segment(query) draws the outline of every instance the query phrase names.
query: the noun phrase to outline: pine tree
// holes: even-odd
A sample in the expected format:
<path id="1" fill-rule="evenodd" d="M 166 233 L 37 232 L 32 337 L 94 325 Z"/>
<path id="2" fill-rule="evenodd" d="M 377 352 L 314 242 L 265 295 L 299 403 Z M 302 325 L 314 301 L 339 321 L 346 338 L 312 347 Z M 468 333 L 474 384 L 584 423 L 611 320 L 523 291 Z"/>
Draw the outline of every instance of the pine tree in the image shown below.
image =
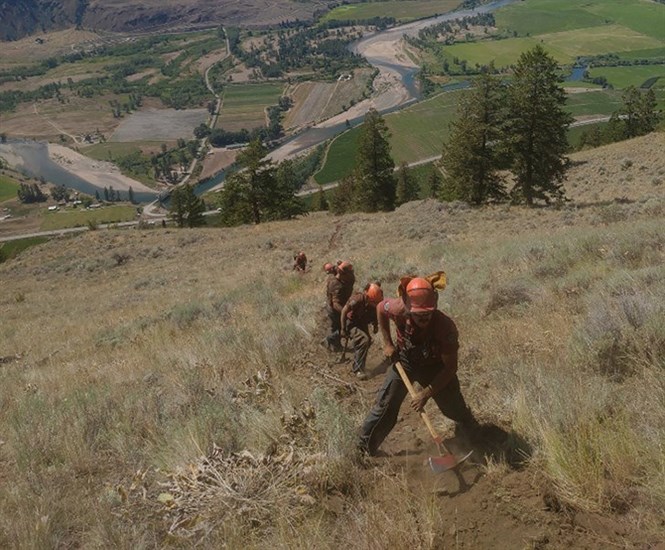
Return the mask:
<path id="1" fill-rule="evenodd" d="M 326 196 L 325 192 L 320 184 L 319 186 L 318 192 L 314 194 L 312 201 L 311 211 L 325 211 L 329 209 L 329 205 Z"/>
<path id="2" fill-rule="evenodd" d="M 205 211 L 205 205 L 202 199 L 195 195 L 193 187 L 189 185 L 183 185 L 174 189 L 171 194 L 171 201 L 169 211 L 169 216 L 174 220 L 178 227 L 195 227 L 205 225 L 205 219 L 203 215 Z"/>
<path id="3" fill-rule="evenodd" d="M 441 162 L 445 171 L 444 185 L 448 199 L 458 199 L 477 204 L 481 204 L 490 199 L 500 200 L 506 197 L 505 184 L 497 172 L 500 161 L 504 94 L 500 80 L 485 72 L 475 81 L 473 90 L 462 97 L 458 107 L 458 117 L 451 125 L 451 134 L 448 142 L 444 144 Z"/>
<path id="4" fill-rule="evenodd" d="M 442 191 L 442 180 L 439 168 L 434 163 L 430 172 L 428 176 L 427 180 L 428 198 L 440 198 Z M 453 200 L 451 197 L 444 200 Z"/>
<path id="5" fill-rule="evenodd" d="M 354 172 L 355 188 L 353 199 L 353 209 L 368 212 L 393 210 L 395 202 L 395 191 L 396 183 L 394 175 L 394 162 L 390 154 L 389 131 L 383 118 L 375 109 L 370 109 L 366 114 L 358 142 L 358 147 Z"/>
<path id="6" fill-rule="evenodd" d="M 253 217 L 250 201 L 248 194 L 249 188 L 246 180 L 241 173 L 236 172 L 228 176 L 224 182 L 224 186 L 219 195 L 218 205 L 221 211 L 221 223 L 225 226 L 232 226 L 252 223 Z"/>
<path id="7" fill-rule="evenodd" d="M 265 159 L 267 151 L 258 139 L 251 142 L 247 148 L 238 156 L 237 162 L 242 169 L 228 178 L 220 194 L 219 205 L 222 210 L 222 223 L 228 226 L 249 223 L 258 224 L 265 220 L 289 219 L 305 213 L 306 209 L 303 202 L 295 195 L 297 180 L 292 162 L 288 161 L 276 167 L 271 161 Z"/>
<path id="8" fill-rule="evenodd" d="M 622 97 L 623 105 L 619 112 L 620 119 L 624 121 L 624 134 L 626 138 L 630 138 L 646 134 L 654 130 L 659 120 L 659 114 L 656 110 L 657 104 L 655 93 L 651 88 L 645 94 L 633 86 L 630 86 L 624 90 Z"/>
<path id="9" fill-rule="evenodd" d="M 329 205 L 329 211 L 334 214 L 341 214 L 350 211 L 353 205 L 353 200 L 355 193 L 356 185 L 355 178 L 348 176 L 344 178 L 334 190 L 331 197 Z"/>
<path id="10" fill-rule="evenodd" d="M 278 165 L 276 172 L 274 186 L 265 207 L 267 213 L 266 218 L 271 220 L 288 219 L 292 219 L 307 212 L 304 202 L 295 194 L 299 185 L 292 160 L 285 160 Z"/>
<path id="11" fill-rule="evenodd" d="M 572 115 L 564 110 L 566 95 L 560 84 L 560 78 L 555 61 L 540 44 L 521 55 L 515 68 L 514 77 L 508 91 L 508 106 L 507 145 L 511 158 L 512 169 L 517 181 L 512 193 L 516 200 L 524 200 L 530 207 L 536 199 L 559 198 L 563 196 L 562 180 L 570 163 L 565 154 L 568 149 L 567 129 L 572 120 Z"/>
<path id="12" fill-rule="evenodd" d="M 402 162 L 397 172 L 396 195 L 395 204 L 398 206 L 405 203 L 418 199 L 419 193 L 419 186 L 408 165 L 406 162 Z"/>

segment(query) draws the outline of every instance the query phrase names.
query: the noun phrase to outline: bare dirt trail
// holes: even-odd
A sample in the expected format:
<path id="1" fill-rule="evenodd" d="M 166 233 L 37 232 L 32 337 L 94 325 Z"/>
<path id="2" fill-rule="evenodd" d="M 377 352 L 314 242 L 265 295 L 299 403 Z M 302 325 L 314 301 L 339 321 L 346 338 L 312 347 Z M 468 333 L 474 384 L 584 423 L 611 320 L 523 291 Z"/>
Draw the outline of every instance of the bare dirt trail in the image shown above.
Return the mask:
<path id="1" fill-rule="evenodd" d="M 515 452 L 515 436 L 508 427 L 495 426 L 490 419 L 481 419 L 486 435 L 482 443 L 472 446 L 452 435 L 452 422 L 444 418 L 433 403 L 428 404 L 428 411 L 435 426 L 443 432 L 445 445 L 457 455 L 473 448 L 473 456 L 457 469 L 434 475 L 426 464 L 427 457 L 437 455 L 437 450 L 418 414 L 409 409 L 408 396 L 402 406 L 398 422 L 381 447 L 379 456 L 367 460 L 368 476 L 374 470 L 379 470 L 387 485 L 405 479 L 410 493 L 430 495 L 431 505 L 446 511 L 443 523 L 433 526 L 436 533 L 432 548 L 483 549 L 571 549 L 604 550 L 611 547 L 628 548 L 660 548 L 620 517 L 610 518 L 569 509 L 559 503 L 535 462 L 529 465 L 524 453 L 528 454 L 528 444 L 520 443 L 520 452 Z M 388 366 L 381 355 L 380 338 L 375 336 L 368 361 L 369 380 L 360 383 L 351 372 L 352 351 L 344 363 L 339 363 L 339 354 L 313 349 L 311 353 L 322 366 L 327 379 L 344 387 L 347 402 L 361 402 L 367 413 L 383 383 Z M 395 498 L 378 482 L 372 490 L 381 498 Z M 386 510 L 390 509 L 390 503 L 386 501 Z M 413 529 L 421 528 L 415 523 Z"/>

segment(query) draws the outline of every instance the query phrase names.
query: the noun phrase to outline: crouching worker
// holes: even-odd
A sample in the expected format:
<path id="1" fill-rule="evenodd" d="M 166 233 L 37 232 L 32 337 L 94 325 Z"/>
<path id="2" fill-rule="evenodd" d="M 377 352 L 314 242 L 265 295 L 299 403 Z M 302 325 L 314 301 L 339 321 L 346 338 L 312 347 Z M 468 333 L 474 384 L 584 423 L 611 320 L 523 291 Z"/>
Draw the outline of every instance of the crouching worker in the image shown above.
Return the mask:
<path id="1" fill-rule="evenodd" d="M 420 412 L 432 397 L 442 413 L 457 423 L 456 430 L 472 436 L 477 432 L 478 424 L 464 400 L 457 375 L 458 361 L 458 333 L 454 320 L 437 309 L 438 293 L 426 278 L 403 278 L 400 287 L 400 298 L 382 300 L 377 307 L 378 324 L 384 344 L 384 352 L 386 356 L 400 361 L 411 381 L 416 382 L 423 388 L 411 402 L 411 408 Z M 375 404 L 365 420 L 361 430 L 359 446 L 361 451 L 374 456 L 381 444 L 396 424 L 400 407 L 408 392 L 394 366 L 388 372 Z M 393 342 L 390 330 L 390 320 L 396 325 L 397 344 Z"/>
<path id="2" fill-rule="evenodd" d="M 352 343 L 354 351 L 353 371 L 359 379 L 363 380 L 367 379 L 365 367 L 368 351 L 372 343 L 372 339 L 369 333 L 369 325 L 372 324 L 374 335 L 378 331 L 376 307 L 383 299 L 383 292 L 379 283 L 372 283 L 365 286 L 364 291 L 352 294 L 341 312 L 341 336 Z"/>

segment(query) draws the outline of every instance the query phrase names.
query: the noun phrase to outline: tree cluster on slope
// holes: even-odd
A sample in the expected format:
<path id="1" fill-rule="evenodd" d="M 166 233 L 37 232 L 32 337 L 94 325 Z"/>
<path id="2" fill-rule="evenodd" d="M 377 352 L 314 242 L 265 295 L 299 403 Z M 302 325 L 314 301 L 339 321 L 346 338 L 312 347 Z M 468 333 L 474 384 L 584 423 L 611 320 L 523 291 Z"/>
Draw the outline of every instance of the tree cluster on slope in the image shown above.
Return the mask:
<path id="1" fill-rule="evenodd" d="M 579 150 L 586 147 L 594 147 L 635 137 L 649 133 L 655 130 L 662 117 L 661 111 L 657 109 L 657 102 L 655 92 L 651 89 L 644 91 L 630 85 L 622 94 L 622 107 L 613 113 L 608 123 L 604 125 L 595 125 L 589 130 L 582 133 L 578 146 Z"/>
<path id="2" fill-rule="evenodd" d="M 493 200 L 502 200 L 507 197 L 506 184 L 498 171 L 507 168 L 511 170 L 516 182 L 509 194 L 513 202 L 523 202 L 530 206 L 539 199 L 547 202 L 565 197 L 562 183 L 569 161 L 565 155 L 568 150 L 567 129 L 573 118 L 564 108 L 566 100 L 555 60 L 539 45 L 521 55 L 515 67 L 513 78 L 508 85 L 489 74 L 483 74 L 475 83 L 473 90 L 460 102 L 457 120 L 452 123 L 450 138 L 444 145 L 441 163 L 445 173 L 442 194 L 449 199 L 459 199 L 478 204 Z"/>
<path id="3" fill-rule="evenodd" d="M 306 212 L 305 206 L 295 194 L 299 186 L 292 161 L 285 161 L 276 166 L 272 161 L 266 159 L 267 150 L 260 140 L 255 139 L 249 145 L 237 158 L 238 171 L 228 176 L 219 197 L 219 207 L 221 211 L 221 224 L 228 226 L 251 223 L 258 224 L 262 222 L 283 219 L 291 219 Z"/>
<path id="4" fill-rule="evenodd" d="M 371 109 L 367 112 L 359 137 L 353 174 L 342 181 L 333 194 L 330 201 L 330 209 L 335 213 L 358 211 L 372 212 L 393 210 L 395 206 L 397 181 L 394 172 L 395 165 L 391 155 L 389 139 L 390 133 L 383 117 L 375 109 Z"/>
<path id="5" fill-rule="evenodd" d="M 197 197 L 192 186 L 187 184 L 178 187 L 173 190 L 171 194 L 169 215 L 175 222 L 178 227 L 195 227 L 205 225 L 205 219 L 203 215 L 206 209 L 203 200 Z"/>

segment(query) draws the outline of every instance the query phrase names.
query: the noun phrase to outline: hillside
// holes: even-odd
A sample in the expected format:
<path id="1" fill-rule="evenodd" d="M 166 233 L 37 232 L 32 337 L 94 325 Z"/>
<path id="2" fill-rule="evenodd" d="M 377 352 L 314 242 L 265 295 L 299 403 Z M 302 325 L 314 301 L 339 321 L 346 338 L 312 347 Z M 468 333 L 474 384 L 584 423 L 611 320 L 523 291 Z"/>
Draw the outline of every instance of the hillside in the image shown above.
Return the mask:
<path id="1" fill-rule="evenodd" d="M 412 202 L 392 213 L 333 216 L 319 212 L 295 221 L 225 229 L 98 230 L 38 245 L 0 266 L 2 323 L 0 329 L 0 547 L 100 547 L 313 548 L 663 548 L 664 528 L 665 352 L 665 184 L 664 135 L 660 133 L 576 154 L 567 186 L 570 202 L 559 208 L 486 207 L 474 209 L 459 203 Z M 417 415 L 404 404 L 396 427 L 383 445 L 384 457 L 359 461 L 354 451 L 356 432 L 384 378 L 378 335 L 370 353 L 371 379 L 362 383 L 351 375 L 351 366 L 320 346 L 325 261 L 341 258 L 354 262 L 358 285 L 379 278 L 391 295 L 400 275 L 445 269 L 450 280 L 438 303 L 457 320 L 461 337 L 460 378 L 464 395 L 486 428 L 486 438 L 458 473 L 430 474 L 421 463 L 436 451 Z M 428 411 L 452 448 L 462 452 L 470 444 L 454 437 L 452 425 L 429 402 Z M 313 263 L 312 271 L 299 277 L 291 272 L 292 254 L 302 248 Z"/>
<path id="2" fill-rule="evenodd" d="M 56 2 L 49 0 L 5 0 L 0 3 L 0 10 L 3 14 L 0 24 L 0 40 L 15 40 L 29 34 L 78 26 L 91 30 L 124 32 L 151 31 L 167 28 L 193 28 L 218 25 L 262 26 L 293 19 L 309 20 L 315 10 L 325 8 L 326 3 L 318 0 L 299 2 L 288 0 L 267 1 L 263 0 L 209 2 L 202 0 L 141 0 L 64 0 Z"/>

